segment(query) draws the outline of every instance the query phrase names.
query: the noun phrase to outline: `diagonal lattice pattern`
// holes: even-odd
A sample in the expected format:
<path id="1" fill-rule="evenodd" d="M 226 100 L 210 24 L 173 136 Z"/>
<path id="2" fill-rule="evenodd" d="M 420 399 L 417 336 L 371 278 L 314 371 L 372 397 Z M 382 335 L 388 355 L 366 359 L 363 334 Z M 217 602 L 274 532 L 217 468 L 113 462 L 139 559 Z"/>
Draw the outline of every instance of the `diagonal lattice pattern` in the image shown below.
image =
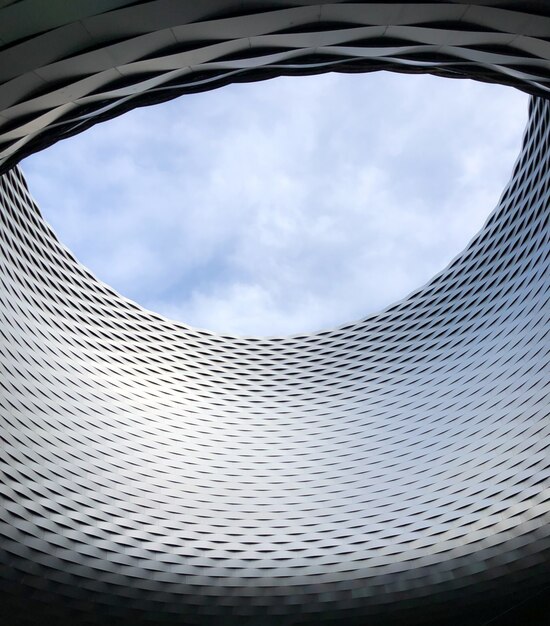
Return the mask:
<path id="1" fill-rule="evenodd" d="M 41 0 L 22 0 L 0 8 L 0 168 L 7 169 L 29 153 L 132 108 L 222 86 L 228 82 L 257 80 L 284 74 L 308 74 L 325 71 L 363 72 L 383 69 L 406 72 L 427 72 L 450 77 L 469 77 L 512 85 L 535 95 L 548 96 L 550 85 L 549 57 L 550 7 L 545 1 L 532 2 L 323 2 L 206 0 L 201 2 L 104 0 L 99 2 L 48 3 L 49 10 Z"/>
<path id="2" fill-rule="evenodd" d="M 356 323 L 312 335 L 263 339 L 220 336 L 169 321 L 121 297 L 79 265 L 44 222 L 17 167 L 2 176 L 0 192 L 0 368 L 0 474 L 0 615 L 5 623 L 285 625 L 298 624 L 481 624 L 502 611 L 541 593 L 550 576 L 549 420 L 550 242 L 550 102 L 533 97 L 524 145 L 510 183 L 484 228 L 448 268 L 402 302 Z M 236 80 L 253 80 L 281 73 L 388 68 L 468 76 L 511 84 L 540 95 L 545 93 L 550 25 L 542 3 L 480 3 L 233 3 L 113 2 L 81 3 L 28 13 L 35 0 L 23 0 L 0 8 L 4 82 L 0 87 L 0 133 L 5 168 L 25 154 L 125 109 Z"/>

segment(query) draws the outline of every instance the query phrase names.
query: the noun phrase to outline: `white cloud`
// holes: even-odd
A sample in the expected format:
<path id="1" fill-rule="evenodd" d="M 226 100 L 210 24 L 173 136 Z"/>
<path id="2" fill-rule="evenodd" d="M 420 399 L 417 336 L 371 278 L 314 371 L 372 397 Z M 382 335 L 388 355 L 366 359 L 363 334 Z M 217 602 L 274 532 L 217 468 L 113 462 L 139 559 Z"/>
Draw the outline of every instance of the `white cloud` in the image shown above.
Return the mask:
<path id="1" fill-rule="evenodd" d="M 303 332 L 353 320 L 388 305 L 428 280 L 457 254 L 480 227 L 499 197 L 515 159 L 527 110 L 527 96 L 511 89 L 462 81 L 379 73 L 368 75 L 328 75 L 233 86 L 133 112 L 59 144 L 23 163 L 32 190 L 63 242 L 105 282 L 148 307 L 193 325 L 236 334 L 273 334 Z"/>

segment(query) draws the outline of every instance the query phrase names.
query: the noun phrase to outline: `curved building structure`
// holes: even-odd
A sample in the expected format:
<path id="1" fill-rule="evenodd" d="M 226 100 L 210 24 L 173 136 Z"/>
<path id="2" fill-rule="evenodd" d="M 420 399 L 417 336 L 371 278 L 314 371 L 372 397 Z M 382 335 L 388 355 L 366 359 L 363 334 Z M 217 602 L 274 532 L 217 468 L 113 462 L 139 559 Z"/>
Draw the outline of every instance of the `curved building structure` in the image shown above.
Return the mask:
<path id="1" fill-rule="evenodd" d="M 198 2 L 100 0 L 65 3 L 25 0 L 0 3 L 0 156 L 4 173 L 0 183 L 0 361 L 2 374 L 0 392 L 0 618 L 7 624 L 315 625 L 546 624 L 550 574 L 549 406 L 550 368 L 550 101 L 550 8 L 546 2 L 475 2 L 373 3 L 211 0 Z M 358 322 L 311 335 L 271 338 L 243 338 L 217 335 L 172 322 L 125 299 L 91 275 L 57 239 L 40 214 L 16 165 L 23 156 L 133 107 L 220 86 L 230 81 L 262 79 L 279 74 L 379 70 L 426 72 L 500 82 L 533 93 L 523 149 L 499 204 L 481 231 L 449 267 L 404 300 Z"/>

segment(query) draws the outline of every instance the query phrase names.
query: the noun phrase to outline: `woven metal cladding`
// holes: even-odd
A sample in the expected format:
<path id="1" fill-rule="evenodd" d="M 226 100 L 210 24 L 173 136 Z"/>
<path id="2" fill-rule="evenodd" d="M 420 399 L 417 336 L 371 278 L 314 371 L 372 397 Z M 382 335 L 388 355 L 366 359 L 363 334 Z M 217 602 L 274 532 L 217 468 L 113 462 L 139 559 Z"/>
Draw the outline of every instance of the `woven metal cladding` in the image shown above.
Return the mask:
<path id="1" fill-rule="evenodd" d="M 522 151 L 509 184 L 485 227 L 447 269 L 405 300 L 359 322 L 312 335 L 264 339 L 226 337 L 176 324 L 137 306 L 94 278 L 58 241 L 30 197 L 21 172 L 16 167 L 0 178 L 0 364 L 2 371 L 0 398 L 0 616 L 5 624 L 191 624 L 288 626 L 292 624 L 478 624 L 519 603 L 533 604 L 550 579 L 549 402 L 550 374 L 550 102 L 534 97 Z M 548 3 L 348 3 L 148 2 L 41 3 L 23 0 L 0 8 L 0 67 L 6 82 L 0 86 L 0 138 L 5 168 L 26 153 L 131 107 L 240 80 L 253 80 L 284 73 L 390 68 L 495 80 L 541 94 L 548 89 L 550 23 Z"/>
<path id="2" fill-rule="evenodd" d="M 235 81 L 250 81 L 283 74 L 308 74 L 330 70 L 354 72 L 383 69 L 407 72 L 426 72 L 453 77 L 471 77 L 515 86 L 532 94 L 547 96 L 550 86 L 550 5 L 547 1 L 407 2 L 300 2 L 285 0 L 203 0 L 191 3 L 174 0 L 130 2 L 126 0 L 71 0 L 23 0 L 0 7 L 0 173 L 18 162 L 23 156 L 129 109 L 220 86 Z"/>

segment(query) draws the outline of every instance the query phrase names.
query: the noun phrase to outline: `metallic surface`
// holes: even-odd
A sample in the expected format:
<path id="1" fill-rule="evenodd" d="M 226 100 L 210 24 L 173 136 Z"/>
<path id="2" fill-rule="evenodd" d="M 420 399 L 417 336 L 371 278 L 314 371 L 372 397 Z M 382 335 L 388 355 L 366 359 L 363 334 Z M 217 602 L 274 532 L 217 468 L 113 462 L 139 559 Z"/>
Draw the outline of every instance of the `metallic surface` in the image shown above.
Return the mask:
<path id="1" fill-rule="evenodd" d="M 144 2 L 121 0 L 47 0 L 27 0 L 0 2 L 0 45 L 0 173 L 20 161 L 23 156 L 131 108 L 218 87 L 229 82 L 257 80 L 283 74 L 309 74 L 325 71 L 363 72 L 383 69 L 406 72 L 425 72 L 452 77 L 474 77 L 481 80 L 512 85 L 534 95 L 548 96 L 550 88 L 550 5 L 544 0 L 513 2 L 486 0 L 470 2 L 323 2 L 284 0 L 159 0 Z"/>
<path id="2" fill-rule="evenodd" d="M 448 268 L 406 299 L 357 323 L 315 334 L 281 338 L 236 338 L 196 330 L 142 309 L 93 277 L 58 241 L 30 197 L 21 172 L 14 167 L 0 179 L 0 330 L 1 336 L 0 447 L 0 616 L 6 624 L 339 624 L 481 624 L 514 607 L 536 605 L 550 579 L 549 414 L 550 332 L 550 102 L 534 97 L 523 148 L 511 180 L 487 224 Z M 391 68 L 475 77 L 511 84 L 539 95 L 547 93 L 550 64 L 550 9 L 546 3 L 371 3 L 213 2 L 83 2 L 42 4 L 26 0 L 1 7 L 0 139 L 5 169 L 28 153 L 128 108 L 238 80 L 252 80 L 282 73 Z"/>

